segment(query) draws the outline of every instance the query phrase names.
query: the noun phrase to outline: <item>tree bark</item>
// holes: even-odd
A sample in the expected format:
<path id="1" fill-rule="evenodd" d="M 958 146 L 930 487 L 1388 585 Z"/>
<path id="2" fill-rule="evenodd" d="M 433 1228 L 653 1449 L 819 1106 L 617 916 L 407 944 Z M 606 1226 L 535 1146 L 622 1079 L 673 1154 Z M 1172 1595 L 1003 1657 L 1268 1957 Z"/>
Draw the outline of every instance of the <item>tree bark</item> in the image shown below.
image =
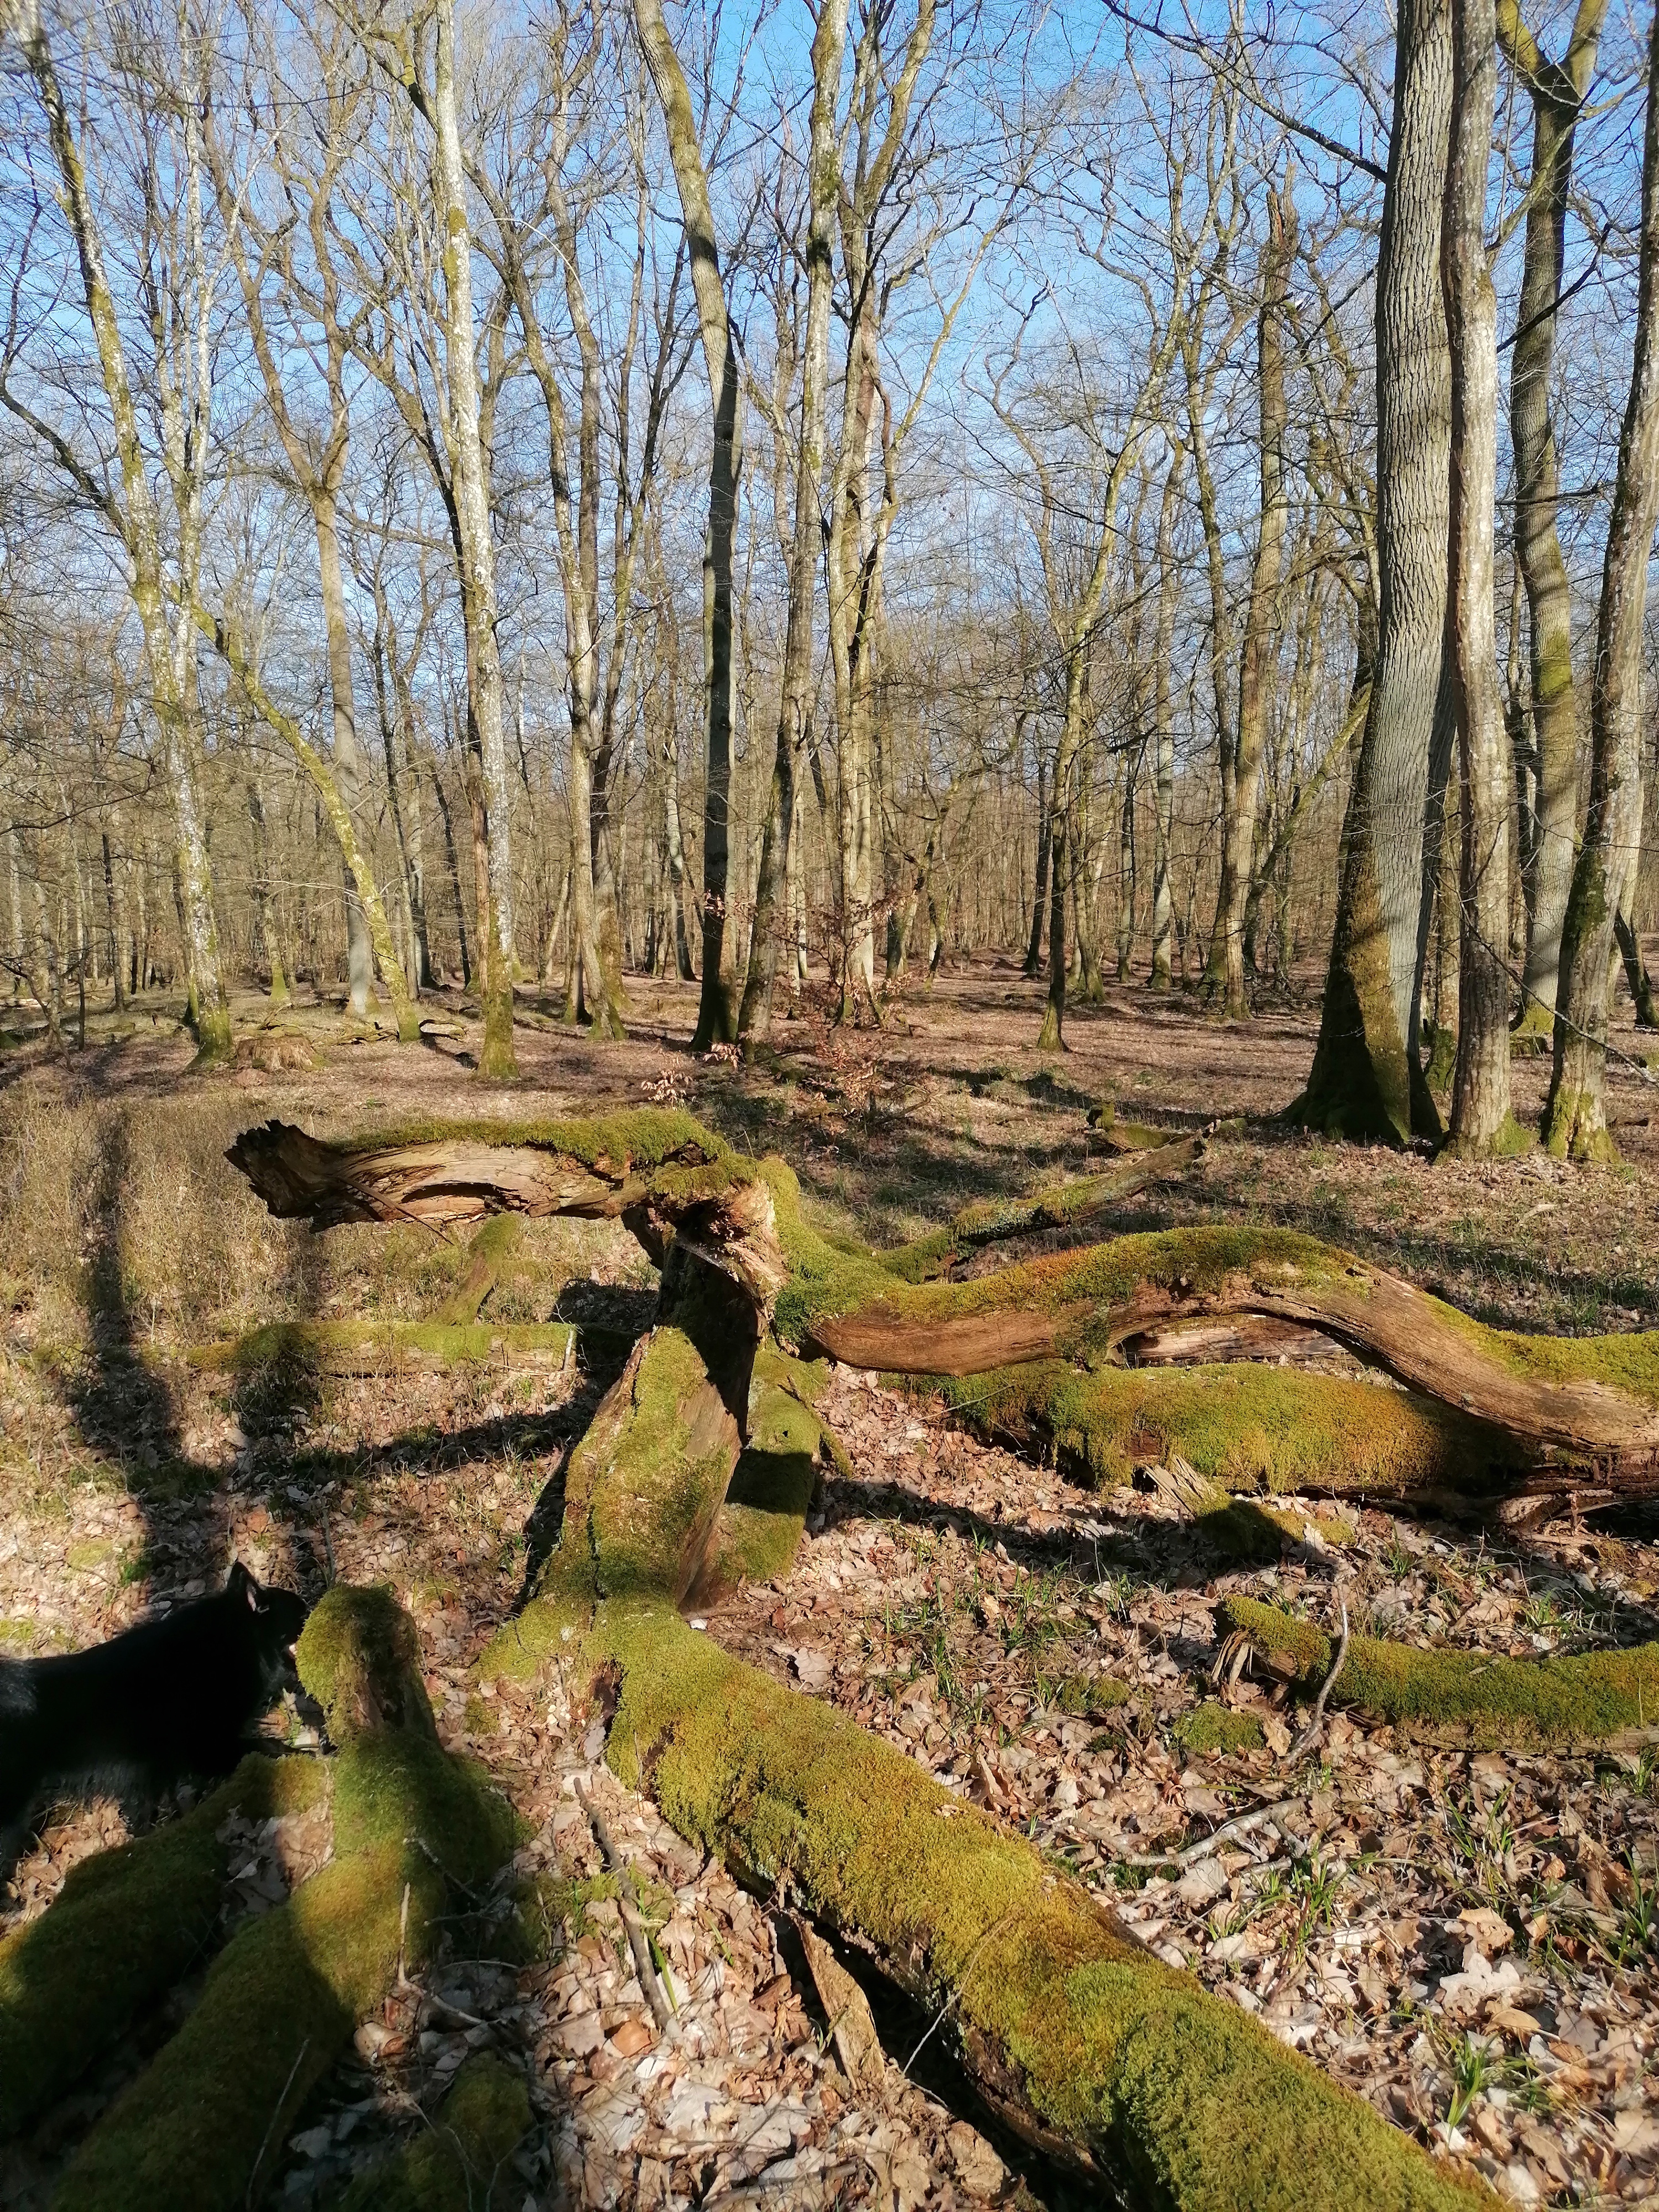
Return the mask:
<path id="1" fill-rule="evenodd" d="M 1510 896 L 1509 830 L 1510 764 L 1498 673 L 1493 565 L 1498 392 L 1496 295 L 1487 263 L 1483 226 L 1498 76 L 1494 0 L 1451 0 L 1454 84 L 1441 258 L 1451 372 L 1450 504 L 1445 657 L 1450 671 L 1459 757 L 1461 815 L 1459 1022 L 1450 1139 L 1458 1152 L 1476 1156 L 1513 1148 L 1518 1136 L 1510 1111 L 1507 953 Z"/>
<path id="2" fill-rule="evenodd" d="M 1154 653 L 1154 863 L 1152 915 L 1152 947 L 1151 983 L 1154 991 L 1168 991 L 1171 983 L 1172 903 L 1170 884 L 1175 768 L 1171 667 L 1180 579 L 1174 552 L 1174 527 L 1182 495 L 1186 448 L 1177 441 L 1172 445 L 1159 511 L 1157 541 L 1158 578 Z"/>
<path id="3" fill-rule="evenodd" d="M 1407 0 L 1399 11 L 1394 113 L 1377 270 L 1376 338 L 1378 553 L 1381 582 L 1376 668 L 1344 830 L 1344 866 L 1315 1063 L 1291 1116 L 1335 1133 L 1403 1143 L 1416 1129 L 1438 1134 L 1439 1122 L 1419 1065 L 1419 994 L 1425 825 L 1434 731 L 1450 705 L 1442 698 L 1450 428 L 1449 368 L 1439 270 L 1442 198 L 1449 131 L 1451 78 L 1450 0 Z"/>
<path id="4" fill-rule="evenodd" d="M 807 155 L 808 221 L 805 246 L 807 290 L 799 435 L 797 442 L 793 528 L 787 564 L 787 609 L 776 746 L 764 822 L 748 974 L 738 1023 L 740 1040 L 764 1034 L 769 1024 L 781 926 L 779 890 L 787 875 L 791 836 L 798 811 L 797 786 L 815 681 L 813 608 L 824 450 L 834 234 L 841 179 L 836 125 L 836 103 L 847 38 L 848 0 L 822 0 L 811 46 L 813 86 Z"/>
<path id="5" fill-rule="evenodd" d="M 479 919 L 485 1033 L 477 1072 L 483 1079 L 514 1079 L 518 1073 L 513 1038 L 514 902 L 507 776 L 488 470 L 481 434 L 465 175 L 459 136 L 453 0 L 435 0 L 436 40 L 431 107 L 434 198 L 443 235 L 444 338 L 449 389 L 448 423 L 469 692 L 468 720 L 476 749 L 488 863 Z"/>
<path id="6" fill-rule="evenodd" d="M 1528 884 L 1528 933 L 1518 1030 L 1542 1040 L 1550 1035 L 1557 997 L 1562 931 L 1572 873 L 1577 822 L 1577 731 L 1571 648 L 1571 592 L 1559 535 L 1559 466 L 1550 404 L 1577 120 L 1595 67 L 1607 0 L 1580 0 L 1566 51 L 1559 64 L 1546 61 L 1522 17 L 1517 0 L 1501 0 L 1496 12 L 1498 40 L 1532 101 L 1533 137 L 1524 255 L 1510 374 L 1510 416 L 1516 479 L 1516 550 L 1529 607 L 1534 752 L 1533 841 Z"/>
<path id="7" fill-rule="evenodd" d="M 1591 769 L 1589 807 L 1564 928 L 1550 1088 L 1543 1117 L 1544 1140 L 1553 1153 L 1583 1158 L 1609 1156 L 1615 1149 L 1606 1120 L 1605 1068 L 1615 921 L 1634 868 L 1642 816 L 1640 691 L 1648 564 L 1659 507 L 1659 10 L 1650 30 L 1644 131 L 1638 306 L 1632 378 L 1623 422 L 1604 562 L 1591 708 Z"/>
<path id="8" fill-rule="evenodd" d="M 1244 957 L 1245 916 L 1250 885 L 1270 690 L 1278 641 L 1278 609 L 1289 507 L 1284 450 L 1287 422 L 1284 337 L 1290 278 L 1296 255 L 1296 225 L 1289 174 L 1282 188 L 1267 188 L 1268 237 L 1263 257 L 1257 355 L 1259 414 L 1260 522 L 1252 567 L 1239 675 L 1238 715 L 1231 779 L 1224 778 L 1220 884 L 1207 980 L 1220 986 L 1225 1014 L 1242 1020 L 1249 1014 Z"/>
<path id="9" fill-rule="evenodd" d="M 703 974 L 693 1049 L 703 1052 L 735 1036 L 735 1010 L 724 967 L 729 863 L 729 823 L 733 684 L 733 553 L 744 454 L 739 367 L 729 317 L 712 208 L 690 94 L 663 16 L 660 0 L 634 0 L 635 23 L 662 112 L 684 220 L 710 392 L 713 436 L 703 568 L 704 684 L 707 761 L 703 863 Z"/>

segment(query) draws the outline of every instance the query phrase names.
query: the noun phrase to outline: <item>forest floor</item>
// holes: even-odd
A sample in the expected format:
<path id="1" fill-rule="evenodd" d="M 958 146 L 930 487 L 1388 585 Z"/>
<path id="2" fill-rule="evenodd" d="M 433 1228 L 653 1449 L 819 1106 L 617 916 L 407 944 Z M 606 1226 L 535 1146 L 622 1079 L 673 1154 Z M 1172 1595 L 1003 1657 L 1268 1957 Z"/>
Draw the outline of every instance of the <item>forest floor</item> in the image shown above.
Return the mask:
<path id="1" fill-rule="evenodd" d="M 1284 1223 L 1365 1253 L 1491 1322 L 1561 1332 L 1659 1327 L 1659 1103 L 1627 1027 L 1611 1088 L 1624 1164 L 1572 1170 L 1536 1157 L 1480 1166 L 1317 1141 L 1276 1122 L 1310 1061 L 1316 1015 L 1290 1005 L 1237 1026 L 1121 988 L 1070 1018 L 1064 1057 L 1036 1054 L 1042 993 L 1012 964 L 982 963 L 905 998 L 902 1023 L 877 1034 L 781 1021 L 776 1056 L 753 1069 L 689 1055 L 692 987 L 635 982 L 631 1041 L 595 1047 L 526 1005 L 519 1086 L 481 1090 L 469 1066 L 477 1032 L 457 994 L 437 998 L 423 1048 L 348 1030 L 337 1007 L 239 1007 L 239 1065 L 195 1077 L 176 1020 L 159 1004 L 92 1020 L 86 1047 L 55 1058 L 40 1041 L 0 1049 L 0 1655 L 76 1648 L 219 1582 L 231 1557 L 316 1595 L 326 1575 L 388 1582 L 415 1615 L 445 1740 L 486 1760 L 534 1832 L 520 1861 L 578 1882 L 600 1869 L 597 1812 L 641 1878 L 679 2010 L 659 2036 L 607 1899 L 577 1907 L 534 1966 L 453 1958 L 389 2002 L 285 2146 L 271 2201 L 310 2207 L 429 2111 L 467 2052 L 488 2044 L 524 2064 L 538 2117 L 507 2203 L 940 2206 L 1075 2200 L 969 2105 L 921 2020 L 872 1991 L 885 2065 L 845 2071 L 793 1926 L 684 1845 L 544 1698 L 477 1694 L 471 1663 L 520 1595 L 541 1498 L 616 1370 L 598 1357 L 564 1376 L 491 1367 L 325 1381 L 302 1395 L 240 1385 L 199 1352 L 267 1320 L 429 1313 L 459 1275 L 462 1246 L 411 1228 L 310 1232 L 270 1220 L 222 1155 L 237 1130 L 274 1114 L 327 1136 L 422 1115 L 538 1117 L 673 1098 L 749 1149 L 788 1158 L 819 1220 L 884 1245 L 920 1232 L 975 1197 L 1019 1194 L 1102 1163 L 1088 1109 L 1210 1138 L 1199 1164 L 1090 1225 L 1097 1235 L 1200 1220 Z M 787 1577 L 739 1593 L 703 1625 L 732 1651 L 852 1714 L 1062 1859 L 1169 1959 L 1178 1960 L 1444 2154 L 1474 2162 L 1516 2204 L 1659 2202 L 1659 1759 L 1438 1748 L 1339 1713 L 1310 1759 L 1290 1761 L 1296 1716 L 1248 1680 L 1217 1698 L 1215 1601 L 1241 1589 L 1328 1623 L 1337 1606 L 1404 1640 L 1513 1652 L 1576 1651 L 1659 1638 L 1659 1510 L 1553 1523 L 1516 1540 L 1354 1507 L 1317 1515 L 1275 1564 L 1240 1571 L 1150 1487 L 1094 1494 L 947 1425 L 937 1406 L 840 1369 L 821 1409 L 846 1448 Z M 621 1229 L 560 1222 L 526 1228 L 485 1316 L 646 1325 L 654 1276 Z M 187 1987 L 21 2145 L 0 2147 L 0 2208 L 33 2210 L 91 2119 L 176 2021 Z M 44 1910 L 75 1861 L 125 1833 L 118 1806 L 61 1808 L 0 1893 L 0 1933 Z M 313 1816 L 240 1837 L 228 1916 L 265 1910 L 329 1848 Z M 1236 1844 L 1164 1869 L 1137 1863 L 1271 1808 Z M 1517 1111 L 1536 1113 L 1547 1066 L 1516 1064 Z"/>

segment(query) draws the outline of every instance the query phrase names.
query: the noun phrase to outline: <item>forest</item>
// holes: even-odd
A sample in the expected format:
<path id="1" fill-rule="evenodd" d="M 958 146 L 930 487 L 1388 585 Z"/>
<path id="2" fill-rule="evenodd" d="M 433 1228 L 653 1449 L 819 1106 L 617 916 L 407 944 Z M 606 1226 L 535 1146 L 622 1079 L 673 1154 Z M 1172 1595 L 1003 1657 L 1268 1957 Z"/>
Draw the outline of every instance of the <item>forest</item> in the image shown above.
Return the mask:
<path id="1" fill-rule="evenodd" d="M 1167 2207 L 1200 2212 L 1642 2203 L 1659 2191 L 1659 15 L 1589 0 L 0 0 L 0 2212 L 253 2207 Z M 252 1741 L 160 1778 L 112 1756 L 18 1781 L 55 1662 L 265 1583 L 308 1616 Z"/>

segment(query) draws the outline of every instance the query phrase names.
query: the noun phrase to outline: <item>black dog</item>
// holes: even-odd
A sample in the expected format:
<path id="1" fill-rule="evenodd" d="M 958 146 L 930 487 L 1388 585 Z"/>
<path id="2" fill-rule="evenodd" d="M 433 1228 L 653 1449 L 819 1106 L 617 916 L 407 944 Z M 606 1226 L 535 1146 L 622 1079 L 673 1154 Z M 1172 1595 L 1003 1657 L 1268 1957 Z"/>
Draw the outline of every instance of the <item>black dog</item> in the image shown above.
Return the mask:
<path id="1" fill-rule="evenodd" d="M 307 1617 L 306 1603 L 290 1589 L 262 1586 L 240 1562 L 233 1565 L 224 1590 L 77 1654 L 0 1663 L 0 1874 L 4 1872 L 31 1814 L 56 1792 L 101 1788 L 148 1797 L 186 1775 L 216 1777 L 230 1771 L 249 1747 L 249 1727 L 274 1705 L 293 1677 L 293 1650 Z"/>

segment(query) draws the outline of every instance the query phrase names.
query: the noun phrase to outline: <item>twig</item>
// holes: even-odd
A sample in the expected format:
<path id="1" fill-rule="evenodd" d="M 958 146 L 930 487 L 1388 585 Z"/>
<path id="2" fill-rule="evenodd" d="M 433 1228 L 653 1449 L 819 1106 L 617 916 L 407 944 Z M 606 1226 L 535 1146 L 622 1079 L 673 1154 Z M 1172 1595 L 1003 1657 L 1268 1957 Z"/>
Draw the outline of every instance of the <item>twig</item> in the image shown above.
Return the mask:
<path id="1" fill-rule="evenodd" d="M 659 2033 L 667 2033 L 673 2011 L 651 1956 L 650 1941 L 634 1901 L 626 1893 L 625 1885 L 619 1883 L 617 1901 L 637 1977 Z M 577 1793 L 608 1870 L 619 1875 L 627 1874 L 626 1865 L 592 1796 Z"/>
<path id="2" fill-rule="evenodd" d="M 251 2173 L 246 2195 L 246 2203 L 251 2208 L 254 2202 L 258 2174 L 290 2088 L 308 2049 L 310 2039 L 308 2034 L 302 2041 L 298 2053 L 274 2107 Z"/>
<path id="3" fill-rule="evenodd" d="M 1348 1653 L 1350 1640 L 1350 1621 L 1346 1600 L 1344 1596 L 1341 1600 L 1341 1633 L 1334 1660 L 1319 1692 L 1309 1721 L 1291 1746 L 1287 1759 L 1293 1764 L 1305 1755 L 1316 1741 L 1322 1729 L 1327 1700 L 1343 1668 Z"/>
<path id="4" fill-rule="evenodd" d="M 1229 1819 L 1209 1835 L 1176 1851 L 1161 1854 L 1124 1856 L 1115 1863 L 1131 1867 L 1156 1868 L 1168 1865 L 1191 1866 L 1211 1854 L 1228 1840 L 1237 1838 L 1293 1809 L 1302 1802 L 1298 1796 L 1283 1799 Z"/>

